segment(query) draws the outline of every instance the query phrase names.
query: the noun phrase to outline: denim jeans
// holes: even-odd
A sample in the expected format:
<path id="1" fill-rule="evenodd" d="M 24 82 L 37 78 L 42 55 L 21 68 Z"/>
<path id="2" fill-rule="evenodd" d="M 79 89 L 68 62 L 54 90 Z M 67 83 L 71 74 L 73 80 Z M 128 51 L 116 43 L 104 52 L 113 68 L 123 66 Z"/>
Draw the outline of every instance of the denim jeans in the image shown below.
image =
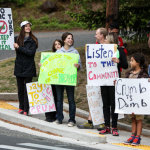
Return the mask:
<path id="1" fill-rule="evenodd" d="M 64 119 L 63 112 L 63 104 L 64 94 L 64 90 L 66 87 L 67 98 L 68 96 L 69 108 L 69 114 L 70 120 L 69 118 L 68 122 L 75 122 L 73 123 L 77 122 L 75 120 L 76 107 L 74 99 L 74 91 L 75 87 L 73 86 L 57 85 L 56 85 L 57 101 L 57 120 L 62 121 Z"/>

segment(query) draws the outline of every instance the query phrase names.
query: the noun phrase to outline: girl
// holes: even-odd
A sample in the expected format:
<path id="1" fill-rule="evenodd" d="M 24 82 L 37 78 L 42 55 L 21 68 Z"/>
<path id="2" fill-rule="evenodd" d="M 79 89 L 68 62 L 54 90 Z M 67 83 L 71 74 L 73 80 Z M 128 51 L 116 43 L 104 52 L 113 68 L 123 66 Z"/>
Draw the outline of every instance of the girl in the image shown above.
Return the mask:
<path id="1" fill-rule="evenodd" d="M 32 77 L 36 76 L 36 71 L 34 59 L 35 54 L 38 47 L 38 41 L 36 37 L 32 34 L 31 29 L 31 23 L 27 21 L 23 21 L 20 25 L 21 26 L 21 30 L 19 36 L 15 38 L 14 49 L 15 47 L 16 53 L 16 57 L 15 64 L 14 75 L 16 76 L 17 82 L 18 93 L 19 101 L 19 109 L 18 113 L 26 115 L 28 115 L 29 109 L 29 105 L 27 93 L 26 87 L 26 83 L 32 82 Z"/>
<path id="2" fill-rule="evenodd" d="M 103 103 L 103 109 L 105 125 L 105 128 L 98 133 L 101 134 L 105 134 L 112 133 L 113 136 L 119 136 L 118 130 L 117 128 L 118 114 L 115 113 L 115 87 L 113 86 L 101 86 L 101 91 Z M 127 69 L 128 67 L 128 65 L 125 53 L 124 52 L 121 48 L 118 48 L 119 54 L 119 58 L 116 57 L 112 58 L 112 61 L 116 63 L 117 63 L 119 75 L 120 78 L 120 67 Z M 108 43 L 113 43 L 117 44 L 118 42 L 118 37 L 116 33 L 110 33 L 107 38 L 105 42 Z M 110 123 L 110 114 L 111 114 L 112 120 L 112 130 L 111 132 Z M 111 113 L 110 112 L 111 110 Z"/>
<path id="3" fill-rule="evenodd" d="M 55 52 L 62 47 L 63 44 L 61 40 L 57 39 L 53 42 L 52 51 L 53 52 Z"/>
<path id="4" fill-rule="evenodd" d="M 55 121 L 56 119 L 56 111 L 52 112 L 47 112 L 45 113 L 46 121 L 51 122 Z M 62 41 L 58 39 L 57 39 L 53 42 L 52 51 L 53 52 L 55 52 L 62 47 Z M 57 98 L 56 89 L 55 85 L 52 85 L 51 84 L 53 93 L 55 104 L 57 104 Z M 40 65 L 41 67 L 41 64 Z"/>
<path id="5" fill-rule="evenodd" d="M 68 126 L 70 127 L 74 126 L 76 122 L 75 119 L 76 107 L 74 99 L 74 91 L 75 87 L 74 86 L 58 85 L 56 86 L 57 96 L 57 120 L 55 122 L 58 124 L 62 124 L 62 121 L 64 117 L 63 114 L 63 103 L 64 89 L 66 88 L 67 95 L 69 103 L 69 117 L 70 117 L 68 121 Z M 55 52 L 58 53 L 74 53 L 79 54 L 77 50 L 73 47 L 74 41 L 73 35 L 71 33 L 67 32 L 65 32 L 62 36 L 63 47 Z M 80 55 L 79 58 L 79 62 L 78 64 L 74 64 L 75 67 L 79 70 L 81 68 L 81 64 Z"/>
<path id="6" fill-rule="evenodd" d="M 145 59 L 143 55 L 138 53 L 134 54 L 133 54 L 130 60 L 131 69 L 126 75 L 127 78 L 148 78 L 147 67 L 147 65 L 145 63 Z M 130 116 L 132 120 L 132 134 L 130 138 L 126 141 L 125 140 L 124 144 L 130 144 L 135 146 L 140 144 L 141 139 L 140 137 L 142 130 L 142 120 L 144 119 L 144 115 L 135 115 L 134 114 L 130 115 Z"/>

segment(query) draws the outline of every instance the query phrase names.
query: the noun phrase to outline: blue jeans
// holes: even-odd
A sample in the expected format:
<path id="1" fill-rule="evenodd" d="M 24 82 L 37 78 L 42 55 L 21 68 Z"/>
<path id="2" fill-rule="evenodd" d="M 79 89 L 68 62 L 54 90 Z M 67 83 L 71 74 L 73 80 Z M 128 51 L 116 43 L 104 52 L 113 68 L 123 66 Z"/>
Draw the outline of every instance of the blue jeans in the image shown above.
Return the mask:
<path id="1" fill-rule="evenodd" d="M 69 108 L 69 116 L 70 118 L 68 122 L 75 122 L 73 123 L 77 122 L 75 120 L 76 107 L 74 99 L 74 91 L 75 87 L 73 86 L 59 85 L 54 86 L 56 87 L 57 99 L 57 120 L 62 121 L 64 119 L 63 112 L 63 104 L 64 94 L 64 90 L 66 87 L 67 98 L 68 96 Z"/>

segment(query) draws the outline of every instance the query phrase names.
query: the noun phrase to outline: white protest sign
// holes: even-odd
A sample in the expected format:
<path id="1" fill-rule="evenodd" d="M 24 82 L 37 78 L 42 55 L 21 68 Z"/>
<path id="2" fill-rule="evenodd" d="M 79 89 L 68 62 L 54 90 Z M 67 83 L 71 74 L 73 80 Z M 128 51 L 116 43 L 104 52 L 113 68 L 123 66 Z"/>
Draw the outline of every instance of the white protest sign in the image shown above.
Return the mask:
<path id="1" fill-rule="evenodd" d="M 101 90 L 100 86 L 90 86 L 86 85 L 87 95 L 88 102 L 89 108 L 91 115 L 93 123 L 93 125 L 98 125 L 104 123 L 103 108 L 103 103 L 102 99 Z M 120 119 L 124 118 L 124 115 L 122 114 L 118 114 L 118 119 Z"/>
<path id="2" fill-rule="evenodd" d="M 53 96 L 52 91 L 51 85 L 41 84 L 40 84 L 37 82 L 31 82 L 33 83 L 28 83 L 26 84 L 28 96 L 30 109 L 30 113 L 33 114 L 45 113 L 46 112 L 56 111 L 54 100 Z"/>
<path id="3" fill-rule="evenodd" d="M 112 57 L 114 56 L 116 50 L 115 47 L 117 47 L 113 44 L 87 44 L 85 50 L 86 48 L 86 62 L 87 78 L 87 82 L 89 86 L 104 86 L 102 85 L 112 86 L 114 85 L 114 81 L 117 77 L 118 79 L 118 73 L 117 64 L 112 61 Z"/>
<path id="4" fill-rule="evenodd" d="M 138 114 L 149 115 L 150 113 L 150 82 L 148 82 L 148 79 L 126 79 L 121 78 L 117 79 L 115 87 L 115 111 L 116 113 L 133 114 L 131 113 Z"/>
<path id="5" fill-rule="evenodd" d="M 0 8 L 0 50 L 14 50 L 14 45 L 13 47 L 14 41 L 14 31 L 13 24 L 12 13 L 11 8 Z"/>
<path id="6" fill-rule="evenodd" d="M 98 125 L 104 123 L 103 110 L 103 104 L 101 95 L 101 91 L 99 86 L 89 86 L 87 85 L 86 87 L 87 93 L 88 105 L 89 103 L 89 108 L 91 115 L 93 123 L 93 125 Z"/>

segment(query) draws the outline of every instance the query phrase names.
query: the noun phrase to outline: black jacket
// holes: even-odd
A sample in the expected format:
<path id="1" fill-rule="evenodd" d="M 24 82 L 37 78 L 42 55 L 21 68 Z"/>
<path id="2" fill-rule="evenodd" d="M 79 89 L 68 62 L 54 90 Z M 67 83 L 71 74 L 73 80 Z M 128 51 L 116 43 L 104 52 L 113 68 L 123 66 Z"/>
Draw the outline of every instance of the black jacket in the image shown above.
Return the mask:
<path id="1" fill-rule="evenodd" d="M 19 47 L 16 51 L 16 57 L 15 64 L 14 75 L 18 77 L 31 77 L 36 76 L 36 70 L 35 63 L 34 59 L 36 51 L 37 48 L 36 43 L 30 36 L 24 43 L 24 46 L 23 47 Z M 17 38 L 18 37 L 15 37 L 15 42 Z"/>
<path id="2" fill-rule="evenodd" d="M 121 75 L 120 68 L 127 69 L 128 68 L 128 64 L 126 55 L 123 48 L 118 47 L 119 53 L 120 54 L 118 67 L 119 77 L 121 77 Z"/>

